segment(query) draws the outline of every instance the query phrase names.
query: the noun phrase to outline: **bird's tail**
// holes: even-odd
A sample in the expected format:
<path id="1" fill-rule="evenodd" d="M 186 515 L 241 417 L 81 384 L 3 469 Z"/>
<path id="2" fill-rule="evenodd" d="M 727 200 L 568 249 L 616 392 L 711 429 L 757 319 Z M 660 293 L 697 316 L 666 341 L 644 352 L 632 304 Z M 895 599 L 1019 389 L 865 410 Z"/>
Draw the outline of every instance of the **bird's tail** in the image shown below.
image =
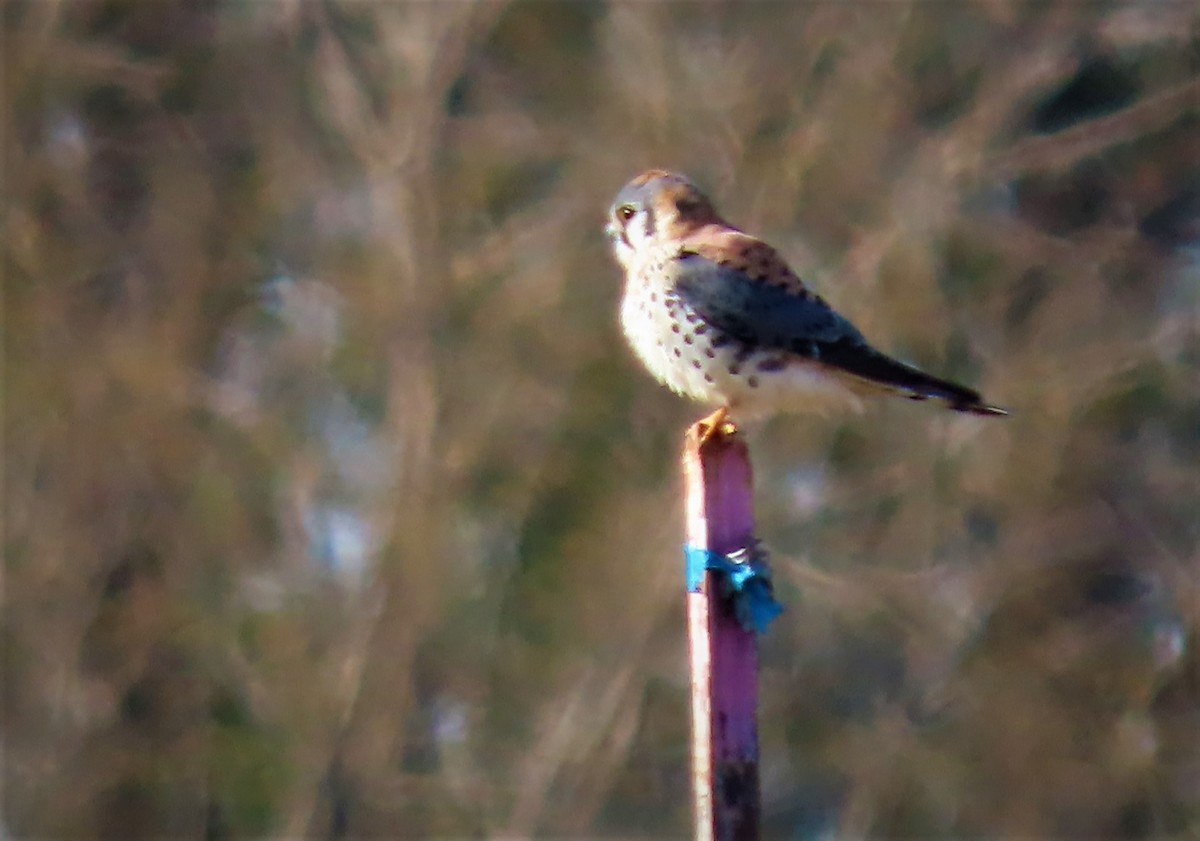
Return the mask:
<path id="1" fill-rule="evenodd" d="M 893 359 L 864 344 L 838 344 L 822 348 L 821 362 L 834 366 L 851 375 L 871 388 L 888 390 L 913 400 L 938 400 L 954 411 L 987 416 L 1004 416 L 1009 413 L 1001 408 L 985 403 L 979 393 L 964 386 L 932 376 L 914 367 Z"/>

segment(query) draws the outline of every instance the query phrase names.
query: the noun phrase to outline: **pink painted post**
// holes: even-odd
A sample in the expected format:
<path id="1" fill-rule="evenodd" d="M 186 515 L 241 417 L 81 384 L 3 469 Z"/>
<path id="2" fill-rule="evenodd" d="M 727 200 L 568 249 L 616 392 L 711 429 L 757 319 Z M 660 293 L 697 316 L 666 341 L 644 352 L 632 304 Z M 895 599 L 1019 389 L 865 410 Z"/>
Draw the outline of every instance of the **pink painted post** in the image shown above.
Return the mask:
<path id="1" fill-rule="evenodd" d="M 759 836 L 759 793 L 757 719 L 757 646 L 754 632 L 743 628 L 736 619 L 731 600 L 722 596 L 719 575 L 707 571 L 698 590 L 686 593 L 691 669 L 693 791 L 696 841 L 751 841 Z M 701 446 L 693 428 L 687 439 L 684 456 L 688 545 L 726 555 L 753 545 L 752 475 L 747 447 L 738 435 L 717 434 Z"/>

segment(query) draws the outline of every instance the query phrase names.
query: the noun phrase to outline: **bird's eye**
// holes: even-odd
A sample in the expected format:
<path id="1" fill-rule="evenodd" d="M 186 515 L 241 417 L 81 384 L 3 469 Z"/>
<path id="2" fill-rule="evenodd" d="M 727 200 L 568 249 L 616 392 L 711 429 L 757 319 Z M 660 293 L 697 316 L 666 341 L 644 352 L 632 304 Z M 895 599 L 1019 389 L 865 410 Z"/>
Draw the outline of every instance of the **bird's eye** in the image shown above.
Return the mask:
<path id="1" fill-rule="evenodd" d="M 626 204 L 618 208 L 617 213 L 618 218 L 623 222 L 628 222 L 636 213 L 635 208 L 631 205 Z"/>

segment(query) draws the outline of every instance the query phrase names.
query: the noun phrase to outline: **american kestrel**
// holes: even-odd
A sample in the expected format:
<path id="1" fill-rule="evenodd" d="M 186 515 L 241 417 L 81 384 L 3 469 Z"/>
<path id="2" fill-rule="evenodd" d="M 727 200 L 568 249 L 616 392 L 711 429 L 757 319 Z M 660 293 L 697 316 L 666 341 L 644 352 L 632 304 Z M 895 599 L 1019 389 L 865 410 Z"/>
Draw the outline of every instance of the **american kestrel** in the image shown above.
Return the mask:
<path id="1" fill-rule="evenodd" d="M 980 415 L 1006 415 L 1005 410 L 984 403 L 976 391 L 930 375 L 875 350 L 849 321 L 809 290 L 772 247 L 724 221 L 707 198 L 686 176 L 662 170 L 651 170 L 638 175 L 620 190 L 612 206 L 606 231 L 627 279 L 620 313 L 623 331 L 637 355 L 656 378 L 679 394 L 716 406 L 716 411 L 699 423 L 702 441 L 730 427 L 727 416 L 743 418 L 807 409 L 830 397 L 858 406 L 860 395 L 891 393 L 917 400 L 935 399 L 951 410 Z"/>

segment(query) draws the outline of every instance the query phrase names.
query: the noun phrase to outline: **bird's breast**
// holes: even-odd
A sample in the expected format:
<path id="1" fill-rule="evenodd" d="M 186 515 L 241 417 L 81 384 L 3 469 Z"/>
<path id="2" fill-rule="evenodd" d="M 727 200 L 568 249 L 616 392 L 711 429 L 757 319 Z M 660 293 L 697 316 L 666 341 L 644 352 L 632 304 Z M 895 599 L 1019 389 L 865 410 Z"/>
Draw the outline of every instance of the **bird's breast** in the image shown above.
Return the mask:
<path id="1" fill-rule="evenodd" d="M 783 369 L 782 358 L 773 364 L 766 359 L 773 354 L 765 354 L 737 340 L 704 319 L 683 301 L 667 281 L 665 272 L 648 271 L 630 276 L 621 310 L 622 328 L 635 353 L 657 379 L 676 392 L 700 401 L 719 404 L 745 403 L 764 384 L 768 372 Z M 767 370 L 759 370 L 765 361 Z"/>
<path id="2" fill-rule="evenodd" d="M 702 317 L 678 297 L 665 266 L 651 263 L 638 272 L 629 272 L 621 310 L 622 329 L 632 349 L 654 377 L 677 393 L 705 403 L 733 407 L 740 417 L 772 414 L 781 410 L 810 409 L 834 396 L 840 403 L 846 396 L 845 389 L 818 365 L 781 349 L 756 346 L 737 339 Z"/>

